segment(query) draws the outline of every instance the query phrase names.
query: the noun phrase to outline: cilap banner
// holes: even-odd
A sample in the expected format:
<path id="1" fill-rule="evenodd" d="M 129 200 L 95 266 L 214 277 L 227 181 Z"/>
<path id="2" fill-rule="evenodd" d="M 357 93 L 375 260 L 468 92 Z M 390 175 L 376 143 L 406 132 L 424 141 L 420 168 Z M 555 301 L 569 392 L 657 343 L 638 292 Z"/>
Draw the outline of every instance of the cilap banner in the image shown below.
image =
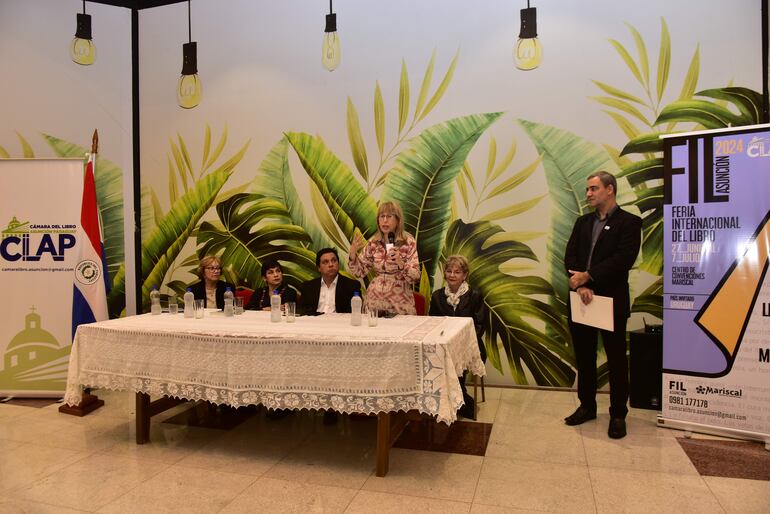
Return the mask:
<path id="1" fill-rule="evenodd" d="M 663 408 L 658 424 L 697 431 L 736 435 L 770 442 L 770 276 L 767 272 L 770 252 L 770 125 L 701 132 L 664 138 L 664 255 Z"/>
<path id="2" fill-rule="evenodd" d="M 84 164 L 83 159 L 0 159 L 0 188 L 3 192 L 3 200 L 0 205 L 0 301 L 3 322 L 0 326 L 0 396 L 62 396 L 65 389 L 71 339 L 72 294 L 74 270 L 78 256 L 76 235 L 80 217 Z"/>

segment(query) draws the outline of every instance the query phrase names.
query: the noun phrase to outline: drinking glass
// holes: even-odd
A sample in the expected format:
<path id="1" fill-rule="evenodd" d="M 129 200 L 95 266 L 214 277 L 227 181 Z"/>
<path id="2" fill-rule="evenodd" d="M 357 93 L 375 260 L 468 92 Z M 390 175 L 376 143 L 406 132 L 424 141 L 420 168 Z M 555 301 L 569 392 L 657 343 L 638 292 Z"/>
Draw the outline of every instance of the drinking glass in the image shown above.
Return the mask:
<path id="1" fill-rule="evenodd" d="M 296 310 L 296 302 L 287 302 L 285 306 L 286 316 L 286 321 L 290 323 L 295 322 Z"/>
<path id="2" fill-rule="evenodd" d="M 367 310 L 367 314 L 368 324 L 370 327 L 374 327 L 378 325 L 378 310 L 375 308 L 368 308 Z"/>
<path id="3" fill-rule="evenodd" d="M 194 311 L 195 317 L 196 319 L 200 319 L 204 317 L 205 309 L 204 304 L 204 300 L 202 299 L 197 299 L 195 300 L 194 301 Z"/>
<path id="4" fill-rule="evenodd" d="M 176 301 L 176 297 L 174 296 L 174 297 L 169 299 L 168 304 L 168 310 L 169 314 L 174 314 L 174 315 L 178 313 L 178 305 Z"/>
<path id="5" fill-rule="evenodd" d="M 244 308 L 243 297 L 235 297 L 234 300 L 234 309 L 235 315 L 239 315 L 244 313 Z"/>

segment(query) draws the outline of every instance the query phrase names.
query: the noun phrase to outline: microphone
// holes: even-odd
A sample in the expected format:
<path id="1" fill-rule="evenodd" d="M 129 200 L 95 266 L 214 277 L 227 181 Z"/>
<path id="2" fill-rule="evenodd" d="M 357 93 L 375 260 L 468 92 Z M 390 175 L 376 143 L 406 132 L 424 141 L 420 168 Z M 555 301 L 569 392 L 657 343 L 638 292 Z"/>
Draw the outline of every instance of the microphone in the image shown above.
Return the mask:
<path id="1" fill-rule="evenodd" d="M 395 236 L 394 232 L 389 232 L 387 236 L 388 241 L 385 246 L 386 247 L 386 251 L 390 251 L 390 249 L 394 247 L 395 243 Z"/>

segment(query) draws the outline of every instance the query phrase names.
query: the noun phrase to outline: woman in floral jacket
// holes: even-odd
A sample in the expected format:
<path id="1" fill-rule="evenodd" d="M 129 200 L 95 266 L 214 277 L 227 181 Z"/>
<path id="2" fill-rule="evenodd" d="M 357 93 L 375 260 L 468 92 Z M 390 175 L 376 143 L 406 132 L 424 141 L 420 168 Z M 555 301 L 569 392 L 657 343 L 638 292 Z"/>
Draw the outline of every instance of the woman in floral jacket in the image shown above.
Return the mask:
<path id="1" fill-rule="evenodd" d="M 359 233 L 351 244 L 349 255 L 349 269 L 356 277 L 362 278 L 373 268 L 376 274 L 366 291 L 366 308 L 400 314 L 416 314 L 413 292 L 413 285 L 419 281 L 421 274 L 416 242 L 414 238 L 403 230 L 403 214 L 401 208 L 393 202 L 383 202 L 378 209 L 378 231 L 367 243 Z"/>

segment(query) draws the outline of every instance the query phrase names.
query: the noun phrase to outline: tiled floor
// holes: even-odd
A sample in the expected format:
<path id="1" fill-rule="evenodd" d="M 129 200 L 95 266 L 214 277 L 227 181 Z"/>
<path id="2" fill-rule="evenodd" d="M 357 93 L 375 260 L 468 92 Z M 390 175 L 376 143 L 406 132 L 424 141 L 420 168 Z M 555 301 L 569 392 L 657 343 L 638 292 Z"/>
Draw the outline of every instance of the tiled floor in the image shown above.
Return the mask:
<path id="1" fill-rule="evenodd" d="M 374 477 L 374 424 L 371 420 L 342 417 L 335 426 L 325 426 L 320 416 L 306 412 L 271 421 L 258 414 L 229 431 L 161 423 L 184 407 L 153 418 L 150 444 L 138 446 L 134 443 L 133 394 L 99 391 L 107 406 L 84 418 L 58 414 L 56 405 L 40 408 L 0 404 L 0 513 L 139 512 L 345 512 L 408 513 L 597 512 L 756 513 L 770 511 L 770 482 L 700 476 L 674 438 L 680 433 L 655 427 L 655 412 L 631 409 L 628 420 L 629 436 L 619 441 L 606 436 L 607 414 L 580 427 L 566 427 L 561 420 L 575 408 L 574 393 L 487 388 L 487 402 L 480 404 L 479 421 L 494 423 L 485 457 L 393 448 L 388 477 Z M 607 409 L 607 397 L 600 394 L 600 409 Z"/>

